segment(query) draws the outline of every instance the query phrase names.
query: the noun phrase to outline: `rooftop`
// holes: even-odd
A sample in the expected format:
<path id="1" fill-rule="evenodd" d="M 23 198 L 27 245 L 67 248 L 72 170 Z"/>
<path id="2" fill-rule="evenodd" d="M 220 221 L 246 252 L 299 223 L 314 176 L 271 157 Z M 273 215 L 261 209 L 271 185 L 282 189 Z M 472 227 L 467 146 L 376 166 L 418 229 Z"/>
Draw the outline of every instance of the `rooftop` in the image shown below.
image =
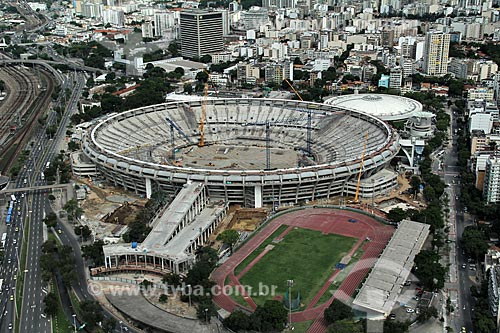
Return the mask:
<path id="1" fill-rule="evenodd" d="M 421 103 L 412 99 L 404 97 L 384 94 L 350 94 L 331 98 L 325 101 L 325 104 L 351 109 L 369 114 L 387 121 L 400 120 L 407 119 L 416 114 L 422 111 L 423 108 Z"/>
<path id="2" fill-rule="evenodd" d="M 413 265 L 415 256 L 419 253 L 429 233 L 429 225 L 417 222 L 407 220 L 403 220 L 399 224 L 398 228 L 373 268 L 365 283 L 360 290 L 353 303 L 355 305 L 379 314 L 386 316 L 390 313 L 397 299 L 402 287 L 408 276 Z"/>

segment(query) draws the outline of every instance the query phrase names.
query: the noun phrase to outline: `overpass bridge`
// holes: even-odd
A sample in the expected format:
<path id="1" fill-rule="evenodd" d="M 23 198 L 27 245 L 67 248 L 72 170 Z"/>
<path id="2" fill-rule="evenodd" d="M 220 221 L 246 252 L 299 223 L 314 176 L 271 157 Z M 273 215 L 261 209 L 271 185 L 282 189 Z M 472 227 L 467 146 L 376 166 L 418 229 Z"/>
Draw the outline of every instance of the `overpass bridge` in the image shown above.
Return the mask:
<path id="1" fill-rule="evenodd" d="M 15 63 L 24 64 L 36 64 L 44 66 L 51 65 L 67 65 L 69 68 L 84 71 L 94 72 L 109 73 L 109 71 L 107 70 L 77 64 L 72 62 L 68 62 L 49 60 L 32 59 L 28 60 L 12 59 L 0 59 L 0 64 L 17 64 Z"/>
<path id="2" fill-rule="evenodd" d="M 62 189 L 65 190 L 69 191 L 73 189 L 73 188 L 72 184 L 56 184 L 52 185 L 32 186 L 20 188 L 9 188 L 1 190 L 0 191 L 0 196 L 5 196 L 18 193 L 21 192 L 28 192 L 40 190 Z"/>

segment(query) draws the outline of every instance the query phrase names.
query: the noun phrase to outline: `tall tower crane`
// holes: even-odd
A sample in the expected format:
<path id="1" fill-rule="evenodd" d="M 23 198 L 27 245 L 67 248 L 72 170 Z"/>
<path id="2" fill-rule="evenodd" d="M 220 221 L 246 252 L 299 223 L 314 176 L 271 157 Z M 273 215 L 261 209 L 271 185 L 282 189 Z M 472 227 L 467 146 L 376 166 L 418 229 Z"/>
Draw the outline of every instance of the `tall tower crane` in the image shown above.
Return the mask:
<path id="1" fill-rule="evenodd" d="M 205 145 L 204 131 L 204 127 L 206 119 L 207 99 L 208 99 L 208 82 L 211 81 L 211 76 L 209 72 L 207 70 L 203 69 L 203 70 L 207 75 L 207 81 L 205 82 L 204 89 L 204 94 L 202 104 L 202 114 L 201 116 L 199 129 L 200 133 L 200 140 L 198 144 L 199 147 L 204 147 Z M 217 95 L 217 90 L 215 86 L 212 81 L 212 85 L 216 90 L 216 97 Z"/>
<path id="2" fill-rule="evenodd" d="M 297 109 L 297 111 L 307 113 L 308 119 L 307 133 L 306 140 L 307 147 L 306 148 L 307 154 L 312 157 L 312 147 L 311 149 L 312 141 L 312 114 L 317 114 L 326 115 L 326 112 L 315 111 L 311 109 Z M 301 101 L 303 101 L 302 97 L 301 96 L 298 92 L 293 86 L 289 80 L 285 78 L 286 79 L 284 79 L 294 92 Z"/>
<path id="3" fill-rule="evenodd" d="M 367 130 L 365 137 L 365 139 L 364 146 L 360 163 L 360 170 L 358 175 L 356 191 L 354 201 L 356 203 L 358 202 L 361 179 L 361 176 L 364 169 L 364 160 L 366 152 L 367 145 L 369 134 Z"/>
<path id="4" fill-rule="evenodd" d="M 284 125 L 288 123 L 294 123 L 298 121 L 300 121 L 300 119 L 288 119 L 290 120 L 282 121 L 267 121 L 263 122 L 247 123 L 243 124 L 243 126 L 265 126 L 266 134 L 266 170 L 269 170 L 271 168 L 270 161 L 271 163 L 270 148 L 270 130 L 272 125 Z"/>
<path id="5" fill-rule="evenodd" d="M 208 95 L 208 79 L 205 84 L 204 91 L 204 95 L 202 105 L 202 114 L 201 116 L 199 129 L 200 133 L 200 140 L 198 146 L 200 147 L 204 147 L 205 143 L 204 136 L 204 127 L 206 116 L 207 99 Z"/>
<path id="6" fill-rule="evenodd" d="M 166 116 L 166 121 L 168 122 L 170 126 L 171 142 L 172 149 L 171 156 L 172 160 L 175 160 L 175 147 L 174 143 L 175 137 L 175 131 L 179 132 L 185 139 L 187 141 L 190 143 L 192 142 L 190 138 L 176 125 L 174 121 L 167 117 Z"/>

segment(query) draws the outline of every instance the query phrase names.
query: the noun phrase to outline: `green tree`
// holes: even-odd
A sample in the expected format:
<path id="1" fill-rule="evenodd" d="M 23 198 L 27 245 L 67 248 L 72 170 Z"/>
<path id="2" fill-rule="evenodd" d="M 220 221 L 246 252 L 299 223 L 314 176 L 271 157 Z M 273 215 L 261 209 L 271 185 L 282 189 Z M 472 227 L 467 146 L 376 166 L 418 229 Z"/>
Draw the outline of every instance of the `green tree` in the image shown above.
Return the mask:
<path id="1" fill-rule="evenodd" d="M 390 221 L 395 222 L 399 222 L 406 218 L 407 216 L 407 212 L 402 209 L 398 207 L 392 209 L 387 213 L 387 217 Z"/>
<path id="2" fill-rule="evenodd" d="M 365 331 L 362 326 L 361 323 L 357 323 L 347 319 L 343 319 L 335 322 L 330 325 L 328 329 L 328 333 L 364 333 Z"/>
<path id="3" fill-rule="evenodd" d="M 98 267 L 104 265 L 104 257 L 103 248 L 104 242 L 101 240 L 96 240 L 93 244 L 89 245 L 85 245 L 81 247 L 82 255 L 85 258 L 92 261 L 94 266 Z"/>
<path id="4" fill-rule="evenodd" d="M 224 318 L 223 324 L 227 327 L 233 331 L 237 332 L 240 331 L 245 331 L 249 330 L 252 326 L 252 322 L 251 321 L 250 316 L 249 316 L 240 310 L 234 310 L 225 320 Z"/>
<path id="5" fill-rule="evenodd" d="M 54 292 L 50 292 L 45 296 L 44 301 L 44 313 L 47 315 L 51 316 L 55 315 L 58 311 L 59 303 L 58 299 L 55 293 Z"/>
<path id="6" fill-rule="evenodd" d="M 211 56 L 207 54 L 208 55 L 204 55 L 200 58 L 200 62 L 207 64 L 212 62 L 212 58 Z"/>
<path id="7" fill-rule="evenodd" d="M 102 321 L 103 319 L 102 309 L 99 303 L 96 301 L 83 300 L 80 304 L 80 310 L 81 320 L 86 323 L 89 328 L 91 329 L 95 328 L 97 323 Z"/>
<path id="8" fill-rule="evenodd" d="M 80 208 L 78 203 L 76 199 L 70 199 L 63 207 L 63 209 L 67 212 L 69 220 L 73 221 L 80 218 L 84 211 Z"/>
<path id="9" fill-rule="evenodd" d="M 114 332 L 114 330 L 117 325 L 117 321 L 116 319 L 112 317 L 109 317 L 105 319 L 102 325 L 104 332 L 109 333 Z"/>
<path id="10" fill-rule="evenodd" d="M 177 42 L 175 41 L 173 41 L 169 44 L 168 49 L 168 50 L 173 57 L 181 56 L 180 55 L 179 46 Z"/>
<path id="11" fill-rule="evenodd" d="M 198 72 L 195 78 L 200 82 L 202 83 L 206 83 L 208 81 L 209 77 L 209 76 L 205 71 L 202 71 Z"/>
<path id="12" fill-rule="evenodd" d="M 57 216 L 54 212 L 50 212 L 43 220 L 43 221 L 46 225 L 48 228 L 52 228 L 57 226 Z"/>
<path id="13" fill-rule="evenodd" d="M 42 253 L 47 254 L 52 254 L 56 253 L 58 249 L 56 241 L 53 239 L 49 239 L 43 243 L 41 247 L 41 249 Z"/>
<path id="14" fill-rule="evenodd" d="M 440 257 L 438 253 L 434 251 L 428 250 L 423 250 L 415 257 L 414 264 L 415 274 L 423 285 L 425 289 L 430 290 L 440 289 L 443 288 L 445 279 L 446 269 L 439 263 Z"/>
<path id="15" fill-rule="evenodd" d="M 284 308 L 282 303 L 276 300 L 266 300 L 263 306 L 257 306 L 257 307 L 251 318 L 254 323 L 254 329 L 262 332 L 281 331 L 284 327 L 287 321 L 287 310 Z"/>
<path id="16" fill-rule="evenodd" d="M 348 319 L 348 320 L 352 319 L 353 315 L 351 307 L 350 307 L 338 299 L 334 299 L 328 308 L 324 309 L 324 314 L 325 320 L 329 323 L 333 323 L 344 319 Z"/>
<path id="17" fill-rule="evenodd" d="M 478 258 L 484 255 L 488 249 L 488 244 L 485 236 L 483 231 L 478 229 L 470 226 L 465 228 L 464 232 L 463 232 L 461 241 L 465 252 Z"/>
<path id="18" fill-rule="evenodd" d="M 164 275 L 162 279 L 162 282 L 171 286 L 178 286 L 180 285 L 182 281 L 182 277 L 178 274 L 174 273 L 168 273 Z"/>
<path id="19" fill-rule="evenodd" d="M 425 308 L 421 309 L 419 314 L 417 317 L 417 321 L 422 322 L 424 322 L 428 320 L 432 317 L 437 318 L 438 316 L 438 310 L 433 306 L 432 306 Z"/>
<path id="20" fill-rule="evenodd" d="M 385 333 L 403 333 L 408 332 L 410 323 L 409 321 L 401 322 L 388 319 L 390 320 L 384 320 L 383 331 Z"/>
<path id="21" fill-rule="evenodd" d="M 238 240 L 240 236 L 238 232 L 238 231 L 230 229 L 226 230 L 225 230 L 217 236 L 217 240 L 229 245 L 231 254 L 233 253 L 233 246 Z"/>
<path id="22" fill-rule="evenodd" d="M 168 301 L 168 295 L 164 294 L 161 294 L 159 297 L 159 302 L 162 303 L 167 303 Z"/>
<path id="23" fill-rule="evenodd" d="M 414 175 L 414 176 L 411 177 L 410 182 L 411 189 L 409 190 L 415 195 L 416 195 L 420 189 L 421 180 L 420 177 Z"/>
<path id="24" fill-rule="evenodd" d="M 198 319 L 203 320 L 201 321 L 210 322 L 211 321 L 211 317 L 216 315 L 217 313 L 216 309 L 211 299 L 206 299 L 198 304 L 197 311 L 197 315 Z"/>
<path id="25" fill-rule="evenodd" d="M 190 95 L 191 93 L 192 95 L 193 89 L 193 88 L 191 84 L 189 83 L 187 83 L 183 85 L 184 94 L 185 93 L 186 93 Z"/>

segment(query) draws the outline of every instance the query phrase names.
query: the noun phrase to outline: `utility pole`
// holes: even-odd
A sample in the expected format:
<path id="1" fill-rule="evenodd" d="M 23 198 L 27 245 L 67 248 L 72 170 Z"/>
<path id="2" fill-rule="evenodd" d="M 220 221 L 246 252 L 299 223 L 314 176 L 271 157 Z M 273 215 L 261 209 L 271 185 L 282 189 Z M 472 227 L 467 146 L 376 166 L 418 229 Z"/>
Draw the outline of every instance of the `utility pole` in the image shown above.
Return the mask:
<path id="1" fill-rule="evenodd" d="M 294 283 L 294 280 L 287 280 L 288 289 L 289 289 L 288 295 L 289 309 L 289 323 L 288 327 L 290 330 L 293 329 L 291 317 L 292 311 L 292 300 L 291 289 Z"/>

